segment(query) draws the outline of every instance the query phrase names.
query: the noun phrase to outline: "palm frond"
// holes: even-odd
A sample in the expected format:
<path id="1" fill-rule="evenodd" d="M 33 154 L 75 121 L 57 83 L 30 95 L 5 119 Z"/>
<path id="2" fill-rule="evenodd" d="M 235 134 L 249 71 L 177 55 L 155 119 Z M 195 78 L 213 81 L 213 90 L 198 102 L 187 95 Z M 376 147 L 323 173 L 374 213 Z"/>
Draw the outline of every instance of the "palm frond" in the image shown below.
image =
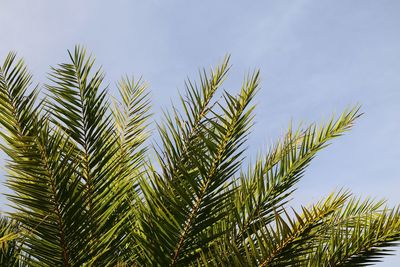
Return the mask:
<path id="1" fill-rule="evenodd" d="M 222 262 L 227 266 L 233 265 L 238 266 L 301 266 L 304 261 L 300 257 L 314 248 L 313 240 L 316 236 L 316 231 L 331 214 L 343 206 L 350 195 L 348 192 L 338 192 L 340 193 L 330 195 L 325 199 L 314 205 L 308 208 L 302 207 L 300 213 L 293 210 L 291 215 L 285 208 L 281 213 L 275 212 L 273 223 L 264 222 L 261 220 L 256 223 L 259 225 L 254 225 L 252 234 L 241 238 L 240 243 L 228 236 L 216 243 L 207 250 L 203 251 L 203 255 L 199 262 L 214 266 Z M 216 262 L 209 261 L 217 258 Z"/>
<path id="2" fill-rule="evenodd" d="M 284 140 L 273 147 L 264 159 L 258 159 L 254 167 L 249 169 L 248 173 L 242 175 L 240 179 L 241 184 L 240 188 L 237 192 L 236 200 L 238 213 L 236 216 L 239 227 L 238 233 L 235 233 L 238 239 L 252 233 L 252 229 L 254 224 L 261 220 L 265 223 L 271 222 L 274 218 L 274 212 L 280 212 L 281 207 L 287 203 L 289 197 L 295 189 L 294 187 L 304 174 L 305 169 L 310 163 L 318 151 L 326 147 L 332 139 L 338 137 L 350 128 L 359 116 L 359 107 L 346 111 L 337 119 L 333 119 L 325 125 L 319 127 L 312 125 L 304 130 L 298 130 L 294 132 L 290 129 L 285 136 Z"/>
<path id="3" fill-rule="evenodd" d="M 48 123 L 47 117 L 40 113 L 41 105 L 34 106 L 38 91 L 36 87 L 32 92 L 28 93 L 31 77 L 28 73 L 22 61 L 15 62 L 15 54 L 10 54 L 2 66 L 0 75 L 2 100 L 0 106 L 3 116 L 1 123 L 8 131 L 1 134 L 6 143 L 1 147 L 11 160 L 7 164 L 9 175 L 6 183 L 16 194 L 8 196 L 12 202 L 16 211 L 13 216 L 29 234 L 25 241 L 24 254 L 30 255 L 36 251 L 42 252 L 34 258 L 50 265 L 70 264 L 69 250 L 73 249 L 67 241 L 68 237 L 79 235 L 79 227 L 73 227 L 64 220 L 69 219 L 72 225 L 77 218 L 79 209 L 74 211 L 74 217 L 67 213 L 71 203 L 76 208 L 79 204 L 79 200 L 74 198 L 74 191 L 77 184 L 73 182 L 74 176 L 74 162 L 67 158 L 60 156 L 59 151 L 65 151 L 66 156 L 70 148 L 65 146 L 66 142 L 64 136 L 53 132 Z M 8 127 L 9 123 L 15 127 Z M 66 229 L 70 236 L 66 236 Z M 67 229 L 69 225 L 72 229 Z"/>
<path id="4" fill-rule="evenodd" d="M 120 154 L 122 145 L 124 150 L 134 148 L 135 136 L 134 128 L 138 127 L 136 119 L 141 119 L 141 115 L 135 116 L 136 108 L 143 109 L 142 105 L 141 92 L 136 93 L 134 88 L 128 88 L 129 84 L 122 84 L 122 89 L 124 101 L 130 101 L 129 106 L 130 117 L 128 121 L 120 121 L 126 118 L 119 117 L 119 123 L 125 123 L 125 132 L 123 138 L 128 138 L 123 145 L 120 141 L 121 135 L 116 129 L 109 106 L 106 89 L 102 88 L 103 75 L 100 69 L 94 70 L 94 58 L 86 55 L 86 50 L 76 46 L 74 53 L 69 52 L 70 63 L 60 64 L 57 68 L 53 68 L 51 79 L 53 83 L 47 86 L 52 101 L 48 105 L 48 109 L 53 117 L 53 123 L 62 129 L 69 135 L 75 146 L 80 165 L 76 173 L 80 178 L 81 196 L 85 201 L 87 227 L 88 255 L 92 255 L 92 264 L 97 261 L 103 263 L 115 261 L 116 255 L 107 258 L 109 254 L 98 252 L 117 247 L 125 235 L 120 230 L 122 223 L 116 223 L 117 219 L 127 218 L 118 215 L 127 209 L 127 192 L 131 191 L 131 181 L 129 176 L 120 174 L 127 171 L 120 167 L 128 162 L 127 158 L 130 154 Z M 127 94 L 134 94 L 133 97 Z"/>
<path id="5" fill-rule="evenodd" d="M 21 251 L 21 247 L 18 241 L 21 235 L 18 223 L 9 219 L 5 216 L 0 217 L 0 266 L 21 266 L 21 257 L 20 255 Z"/>
<path id="6" fill-rule="evenodd" d="M 149 134 L 146 130 L 147 126 L 147 121 L 150 115 L 149 113 L 150 107 L 149 93 L 147 91 L 147 85 L 140 80 L 140 79 L 136 81 L 127 77 L 121 80 L 118 87 L 120 95 L 122 100 L 121 103 L 114 101 L 114 106 L 112 110 L 115 119 L 115 123 L 119 137 L 118 141 L 120 148 L 121 156 L 125 159 L 126 163 L 132 164 L 129 170 L 133 170 L 138 167 L 136 164 L 143 161 L 144 153 L 148 150 L 145 148 L 139 149 L 147 139 Z"/>
<path id="7" fill-rule="evenodd" d="M 214 232 L 211 237 L 209 228 L 216 224 L 227 215 L 227 205 L 233 207 L 229 201 L 225 201 L 234 193 L 234 190 L 225 190 L 230 183 L 229 181 L 237 171 L 243 158 L 242 154 L 244 150 L 243 146 L 253 117 L 252 113 L 254 106 L 249 107 L 250 103 L 254 96 L 259 84 L 259 74 L 257 71 L 253 76 L 249 77 L 244 83 L 241 92 L 237 98 L 227 93 L 224 94 L 225 105 L 219 104 L 223 111 L 223 115 L 213 114 L 215 117 L 208 119 L 210 127 L 204 126 L 205 132 L 201 137 L 207 148 L 207 154 L 194 159 L 198 170 L 200 179 L 196 181 L 192 189 L 195 197 L 187 203 L 189 207 L 183 226 L 179 233 L 179 241 L 175 246 L 171 265 L 174 266 L 180 262 L 181 254 L 187 253 L 189 259 L 194 253 L 198 249 L 207 245 L 209 241 L 214 239 L 222 233 Z"/>
<path id="8" fill-rule="evenodd" d="M 382 260 L 382 257 L 393 254 L 392 246 L 398 246 L 398 239 L 400 235 L 400 215 L 399 208 L 394 209 L 390 209 L 385 206 L 383 201 L 374 202 L 368 199 L 362 201 L 353 197 L 348 203 L 333 213 L 324 223 L 321 227 L 318 237 L 314 241 L 314 249 L 304 256 L 308 266 L 313 266 L 317 265 L 326 266 L 364 266 L 371 265 Z"/>

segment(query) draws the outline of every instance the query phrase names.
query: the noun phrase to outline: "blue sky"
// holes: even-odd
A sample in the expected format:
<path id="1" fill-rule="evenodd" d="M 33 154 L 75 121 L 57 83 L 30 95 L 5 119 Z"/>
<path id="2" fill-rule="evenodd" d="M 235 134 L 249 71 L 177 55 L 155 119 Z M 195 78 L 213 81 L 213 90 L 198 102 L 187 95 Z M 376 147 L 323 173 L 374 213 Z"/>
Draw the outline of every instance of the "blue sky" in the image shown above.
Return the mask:
<path id="1" fill-rule="evenodd" d="M 284 1 L 160 1 L 156 0 L 138 1 L 32 1 L 0 0 L 0 22 L 1 28 L 0 57 L 4 58 L 8 51 L 14 50 L 24 57 L 38 82 L 44 82 L 50 66 L 67 59 L 66 49 L 72 49 L 75 44 L 82 44 L 94 53 L 106 72 L 111 91 L 115 89 L 115 83 L 123 74 L 141 76 L 150 83 L 155 113 L 177 100 L 178 90 L 183 90 L 183 81 L 187 76 L 195 78 L 198 68 L 216 65 L 227 52 L 232 55 L 232 72 L 224 88 L 233 92 L 238 90 L 245 73 L 256 68 L 261 68 L 262 88 L 257 97 L 256 123 L 250 140 L 249 155 L 266 150 L 267 146 L 283 133 L 291 120 L 295 123 L 320 122 L 352 105 L 360 103 L 365 114 L 358 122 L 354 130 L 337 140 L 327 149 L 318 155 L 299 185 L 294 204 L 306 204 L 317 200 L 331 191 L 342 187 L 351 189 L 355 194 L 387 199 L 390 205 L 399 204 L 400 128 L 400 1 L 322 1 L 312 0 Z M 395 266 L 400 264 L 400 255 L 389 259 L 378 266 Z"/>

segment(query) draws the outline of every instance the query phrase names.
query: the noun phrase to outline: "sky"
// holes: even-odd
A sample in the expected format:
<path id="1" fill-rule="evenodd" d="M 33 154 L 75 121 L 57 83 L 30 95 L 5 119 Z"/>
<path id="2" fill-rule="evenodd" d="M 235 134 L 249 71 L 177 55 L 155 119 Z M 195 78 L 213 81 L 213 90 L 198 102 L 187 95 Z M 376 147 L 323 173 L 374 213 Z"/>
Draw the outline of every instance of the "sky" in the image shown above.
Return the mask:
<path id="1" fill-rule="evenodd" d="M 142 76 L 150 85 L 156 121 L 160 118 L 160 110 L 178 102 L 178 92 L 184 90 L 184 80 L 188 77 L 196 79 L 199 68 L 215 66 L 227 54 L 231 55 L 232 70 L 223 88 L 233 93 L 238 91 L 245 74 L 255 69 L 261 69 L 261 89 L 256 98 L 256 118 L 249 144 L 248 154 L 253 160 L 258 152 L 266 150 L 271 143 L 283 134 L 291 121 L 294 125 L 325 121 L 345 108 L 361 103 L 363 115 L 351 132 L 336 140 L 325 150 L 318 154 L 299 184 L 293 200 L 295 206 L 315 202 L 332 191 L 345 188 L 363 197 L 384 198 L 393 206 L 400 202 L 400 179 L 398 169 L 400 165 L 400 1 L 355 1 L 280 0 L 272 1 L 164 1 L 158 0 L 136 1 L 42 1 L 0 0 L 0 61 L 11 50 L 16 51 L 28 64 L 36 82 L 45 83 L 49 67 L 67 60 L 67 49 L 73 49 L 74 45 L 81 44 L 94 54 L 106 73 L 106 81 L 112 94 L 116 93 L 116 82 L 124 75 Z M 378 266 L 400 266 L 400 253 L 397 254 Z M 4 197 L 0 202 L 0 210 L 6 209 Z M 0 179 L 4 182 L 4 170 L 1 170 Z M 2 185 L 0 191 L 6 192 Z"/>

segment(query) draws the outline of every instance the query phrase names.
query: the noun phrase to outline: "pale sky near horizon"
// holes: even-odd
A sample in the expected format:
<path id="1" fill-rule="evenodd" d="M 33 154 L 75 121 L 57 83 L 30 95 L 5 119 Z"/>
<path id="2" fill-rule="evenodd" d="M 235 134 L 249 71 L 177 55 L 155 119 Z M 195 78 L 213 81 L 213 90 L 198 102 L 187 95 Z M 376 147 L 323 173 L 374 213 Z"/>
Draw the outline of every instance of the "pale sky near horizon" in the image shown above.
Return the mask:
<path id="1" fill-rule="evenodd" d="M 103 66 L 111 92 L 115 92 L 115 83 L 123 74 L 142 76 L 150 85 L 155 113 L 170 106 L 171 101 L 177 103 L 178 89 L 182 92 L 184 79 L 188 76 L 195 79 L 198 68 L 216 65 L 227 53 L 231 54 L 232 71 L 224 88 L 232 92 L 238 91 L 245 73 L 256 68 L 261 68 L 262 87 L 256 99 L 257 106 L 255 123 L 250 140 L 249 154 L 253 158 L 259 150 L 266 151 L 269 144 L 284 132 L 291 120 L 296 123 L 322 122 L 345 108 L 360 103 L 364 114 L 353 130 L 337 140 L 316 157 L 300 183 L 294 197 L 294 205 L 313 203 L 333 190 L 348 188 L 357 195 L 388 199 L 390 206 L 400 202 L 400 179 L 398 169 L 400 162 L 400 1 L 371 0 L 347 1 L 288 0 L 264 1 L 165 1 L 156 0 L 138 1 L 42 1 L 0 0 L 0 59 L 3 60 L 8 51 L 13 50 L 26 59 L 36 82 L 44 83 L 49 68 L 67 59 L 66 49 L 73 49 L 75 44 L 82 44 L 97 57 L 97 63 Z M 376 266 L 400 266 L 399 254 Z M 0 171 L 0 180 L 4 182 L 4 171 Z M 4 210 L 4 198 L 1 199 L 0 210 Z"/>

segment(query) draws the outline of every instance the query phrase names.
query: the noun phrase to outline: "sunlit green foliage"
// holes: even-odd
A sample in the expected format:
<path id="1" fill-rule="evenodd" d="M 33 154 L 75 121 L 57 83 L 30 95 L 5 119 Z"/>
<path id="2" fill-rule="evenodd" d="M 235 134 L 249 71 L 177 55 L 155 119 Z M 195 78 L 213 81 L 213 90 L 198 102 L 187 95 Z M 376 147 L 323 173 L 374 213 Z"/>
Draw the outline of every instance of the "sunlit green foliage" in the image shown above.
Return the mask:
<path id="1" fill-rule="evenodd" d="M 52 68 L 44 92 L 39 92 L 39 86 L 32 86 L 32 78 L 22 60 L 17 60 L 14 53 L 10 53 L 0 67 L 0 104 L 1 148 L 7 156 L 6 167 L 8 171 L 6 185 L 13 191 L 8 197 L 14 210 L 0 220 L 0 266 L 342 266 L 367 265 L 390 253 L 388 249 L 400 239 L 400 211 L 386 207 L 383 201 L 359 200 L 346 191 L 333 193 L 314 205 L 296 210 L 290 209 L 289 202 L 297 183 L 316 154 L 334 139 L 350 129 L 360 114 L 358 107 L 351 109 L 322 125 L 313 124 L 304 128 L 292 129 L 253 164 L 244 167 L 246 144 L 253 121 L 254 107 L 253 100 L 259 88 L 259 71 L 247 75 L 237 94 L 219 90 L 229 71 L 229 56 L 211 72 L 201 71 L 198 82 L 186 80 L 185 93 L 180 97 L 181 106 L 164 113 L 164 120 L 156 126 L 159 135 L 153 145 L 149 142 L 150 104 L 147 87 L 144 81 L 126 77 L 118 84 L 119 96 L 111 99 L 103 83 L 104 73 L 95 67 L 93 57 L 87 55 L 84 49 L 77 47 L 69 55 L 69 61 Z"/>

